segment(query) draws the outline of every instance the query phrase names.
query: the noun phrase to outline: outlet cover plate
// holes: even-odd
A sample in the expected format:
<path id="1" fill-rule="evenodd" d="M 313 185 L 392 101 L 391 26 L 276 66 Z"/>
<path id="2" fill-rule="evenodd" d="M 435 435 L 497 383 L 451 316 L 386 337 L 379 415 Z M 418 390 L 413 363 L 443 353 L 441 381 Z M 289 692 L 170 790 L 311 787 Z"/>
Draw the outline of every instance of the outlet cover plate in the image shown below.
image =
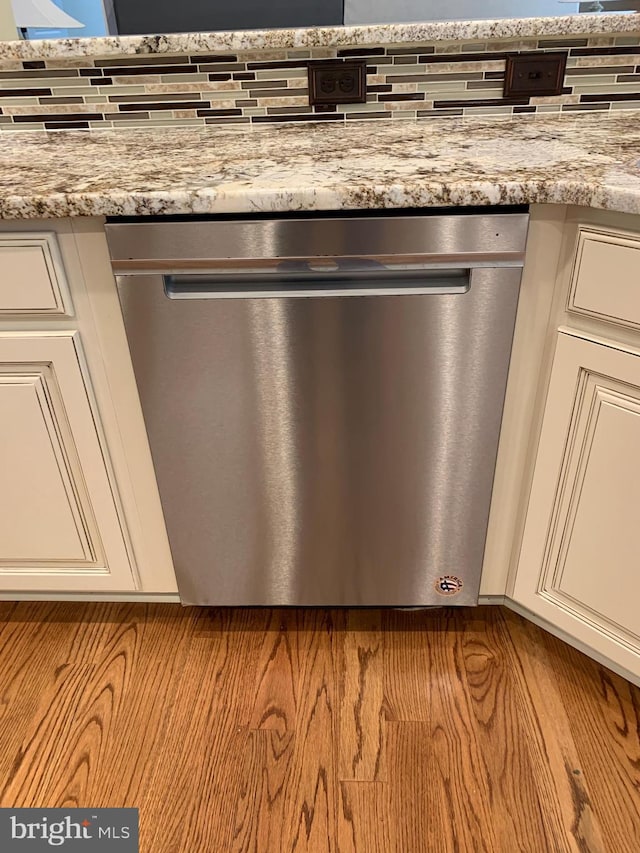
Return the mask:
<path id="1" fill-rule="evenodd" d="M 568 55 L 566 51 L 554 51 L 545 53 L 524 53 L 509 55 L 506 60 L 504 97 L 545 96 L 562 94 L 563 90 L 566 65 Z"/>
<path id="2" fill-rule="evenodd" d="M 309 90 L 309 103 L 316 106 L 366 102 L 366 61 L 360 60 L 335 60 L 310 62 L 308 66 Z"/>

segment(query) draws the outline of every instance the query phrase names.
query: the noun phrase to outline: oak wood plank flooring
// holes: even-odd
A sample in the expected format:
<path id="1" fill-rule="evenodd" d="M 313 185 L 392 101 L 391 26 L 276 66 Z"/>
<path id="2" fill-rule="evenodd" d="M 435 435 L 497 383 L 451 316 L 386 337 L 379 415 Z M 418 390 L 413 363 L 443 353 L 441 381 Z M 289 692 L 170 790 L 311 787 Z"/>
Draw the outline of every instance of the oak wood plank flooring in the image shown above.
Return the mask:
<path id="1" fill-rule="evenodd" d="M 556 669 L 551 663 L 537 627 L 505 610 L 503 626 L 504 647 L 511 661 L 511 670 L 520 696 L 518 702 L 527 734 L 528 746 L 541 795 L 541 801 L 545 804 L 544 815 L 548 833 L 563 842 L 564 849 L 602 853 L 607 849 L 591 801 L 590 786 L 579 769 L 580 760 L 572 732 L 572 724 L 560 692 Z M 519 654 L 519 648 L 530 648 L 530 653 L 526 655 Z"/>
<path id="2" fill-rule="evenodd" d="M 500 693 L 500 682 L 494 667 L 486 673 L 488 658 L 486 650 L 477 643 L 472 619 L 445 616 L 434 616 L 432 629 L 427 636 L 434 639 L 430 645 L 430 675 L 432 686 L 431 716 L 429 729 L 433 745 L 433 771 L 441 789 L 442 807 L 447 817 L 447 824 L 456 825 L 455 840 L 461 850 L 489 852 L 500 848 L 502 837 L 509 837 L 512 844 L 515 840 L 509 824 L 512 806 L 505 801 L 502 788 L 505 756 L 505 741 L 493 744 L 494 734 L 486 731 L 487 723 L 493 722 L 496 696 Z M 467 663 L 470 656 L 474 657 L 475 679 L 480 668 L 484 670 L 481 698 L 490 702 L 479 708 Z M 523 799 L 523 824 L 527 807 L 525 790 L 518 776 L 512 780 L 517 792 Z M 485 618 L 478 633 L 482 636 L 491 630 L 494 621 Z M 446 849 L 456 849 L 453 840 L 449 839 Z M 486 754 L 487 741 L 491 743 L 491 755 Z M 457 629 L 452 630 L 452 618 Z M 471 790 L 476 796 L 468 796 Z"/>
<path id="3" fill-rule="evenodd" d="M 250 712 L 258 643 L 264 630 L 264 619 L 259 611 L 198 610 L 193 636 L 190 640 L 182 671 L 175 672 L 176 692 L 165 738 L 158 745 L 161 754 L 140 804 L 141 835 L 149 850 L 167 850 L 173 853 L 190 850 L 217 850 L 222 838 L 227 838 L 233 819 L 240 777 L 242 754 Z"/>
<path id="4" fill-rule="evenodd" d="M 302 654 L 297 656 L 300 675 L 298 693 L 299 699 L 296 715 L 296 734 L 290 772 L 286 788 L 286 805 L 284 815 L 284 845 L 281 849 L 295 853 L 332 853 L 337 850 L 337 772 L 336 737 L 338 705 L 335 665 L 335 648 L 334 625 L 330 614 L 320 610 L 304 610 Z"/>
<path id="5" fill-rule="evenodd" d="M 338 848 L 341 853 L 390 853 L 391 845 L 389 836 L 390 824 L 388 820 L 385 799 L 387 792 L 387 786 L 379 782 L 344 782 L 340 783 L 339 795 L 338 830 Z"/>
<path id="6" fill-rule="evenodd" d="M 352 610 L 347 617 L 346 629 L 343 634 L 338 664 L 340 675 L 340 708 L 338 741 L 339 763 L 339 780 L 344 781 L 379 781 L 385 779 L 384 754 L 384 724 L 383 647 L 380 610 Z"/>
<path id="7" fill-rule="evenodd" d="M 274 611 L 270 616 L 259 651 L 256 670 L 255 702 L 249 724 L 250 729 L 268 729 L 276 731 L 281 735 L 295 729 L 296 721 L 297 693 L 299 688 L 298 679 L 294 663 L 292 645 L 296 643 L 297 633 L 296 615 L 294 611 L 290 613 L 281 613 Z"/>
<path id="8" fill-rule="evenodd" d="M 558 674 L 559 691 L 568 714 L 578 757 L 577 770 L 588 786 L 594 814 L 599 822 L 607 850 L 640 850 L 640 691 L 620 677 L 582 655 L 577 665 L 565 654 L 564 644 L 550 635 L 544 635 L 542 640 L 549 656 L 550 664 Z"/>
<path id="9" fill-rule="evenodd" d="M 428 722 L 430 718 L 431 680 L 428 676 L 430 668 L 429 651 L 429 636 L 425 629 L 425 611 L 412 611 L 384 610 L 382 617 L 383 643 L 383 670 L 385 709 L 386 719 L 396 721 L 421 721 Z"/>
<path id="10" fill-rule="evenodd" d="M 257 729 L 249 732 L 245 745 L 233 828 L 229 849 L 235 853 L 275 853 L 288 849 L 289 839 L 286 834 L 285 811 L 288 792 L 287 787 L 294 750 L 295 733 L 291 730 L 282 732 L 269 729 Z"/>
<path id="11" fill-rule="evenodd" d="M 0 602 L 0 806 L 138 806 L 143 853 L 424 853 L 494 853 L 636 853 L 640 848 L 640 690 L 516 615 L 499 608 L 420 611 L 292 609 L 202 609 L 160 605 Z"/>

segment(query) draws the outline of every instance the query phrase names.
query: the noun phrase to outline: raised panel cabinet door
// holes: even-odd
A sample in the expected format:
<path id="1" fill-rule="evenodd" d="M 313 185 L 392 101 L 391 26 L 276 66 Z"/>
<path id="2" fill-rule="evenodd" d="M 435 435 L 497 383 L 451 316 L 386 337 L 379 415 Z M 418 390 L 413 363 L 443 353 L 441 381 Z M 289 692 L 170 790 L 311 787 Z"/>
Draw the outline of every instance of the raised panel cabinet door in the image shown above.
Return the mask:
<path id="1" fill-rule="evenodd" d="M 561 332 L 557 344 L 513 596 L 517 602 L 640 678 L 640 474 L 640 354 Z"/>
<path id="2" fill-rule="evenodd" d="M 0 591 L 128 591 L 138 588 L 109 475 L 92 405 L 77 332 L 0 332 Z"/>

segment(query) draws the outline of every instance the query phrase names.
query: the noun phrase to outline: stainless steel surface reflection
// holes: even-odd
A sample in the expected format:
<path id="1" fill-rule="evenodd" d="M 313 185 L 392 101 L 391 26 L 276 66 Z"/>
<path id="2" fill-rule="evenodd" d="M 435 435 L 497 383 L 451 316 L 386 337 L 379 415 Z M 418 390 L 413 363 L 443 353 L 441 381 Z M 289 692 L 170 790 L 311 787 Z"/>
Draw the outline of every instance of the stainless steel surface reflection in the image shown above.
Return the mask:
<path id="1" fill-rule="evenodd" d="M 376 295 L 374 281 L 362 281 L 369 295 L 302 297 L 280 295 L 263 298 L 207 298 L 206 289 L 187 298 L 168 298 L 163 275 L 121 275 L 117 282 L 183 602 L 216 605 L 411 605 L 476 603 L 521 271 L 517 266 L 467 269 L 467 285 L 450 293 L 434 279 L 423 294 Z M 459 591 L 445 596 L 439 580 L 449 574 L 462 583 Z"/>

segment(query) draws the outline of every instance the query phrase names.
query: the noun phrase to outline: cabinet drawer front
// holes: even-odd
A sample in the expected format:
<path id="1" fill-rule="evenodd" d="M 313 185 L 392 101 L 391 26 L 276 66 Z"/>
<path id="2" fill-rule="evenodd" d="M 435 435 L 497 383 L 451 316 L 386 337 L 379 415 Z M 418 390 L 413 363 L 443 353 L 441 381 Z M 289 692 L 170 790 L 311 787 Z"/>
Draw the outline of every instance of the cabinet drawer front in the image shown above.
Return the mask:
<path id="1" fill-rule="evenodd" d="M 78 332 L 20 333 L 0 333 L 0 590 L 73 591 L 124 591 L 136 589 L 136 582 L 97 424 L 96 412 L 92 409 L 89 381 L 85 371 Z"/>
<path id="2" fill-rule="evenodd" d="M 69 316 L 73 313 L 68 287 L 55 232 L 30 232 L 26 233 L 0 233 L 0 315 L 23 316 L 44 315 Z"/>
<path id="3" fill-rule="evenodd" d="M 567 310 L 580 314 L 590 316 L 620 325 L 640 329 L 640 237 L 630 233 L 612 229 L 608 230 L 594 229 L 584 226 L 580 229 Z"/>

